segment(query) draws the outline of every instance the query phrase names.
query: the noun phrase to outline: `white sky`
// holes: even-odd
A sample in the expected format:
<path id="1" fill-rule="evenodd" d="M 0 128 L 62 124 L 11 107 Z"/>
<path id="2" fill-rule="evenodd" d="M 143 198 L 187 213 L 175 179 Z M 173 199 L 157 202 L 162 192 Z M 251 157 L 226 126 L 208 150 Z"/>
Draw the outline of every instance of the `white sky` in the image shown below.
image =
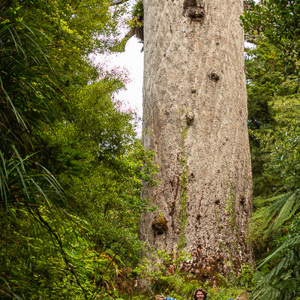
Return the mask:
<path id="1" fill-rule="evenodd" d="M 143 44 L 139 42 L 136 37 L 133 37 L 126 43 L 125 52 L 117 53 L 113 53 L 99 54 L 92 57 L 92 60 L 96 63 L 100 63 L 103 69 L 109 71 L 116 68 L 123 78 L 122 73 L 126 73 L 130 80 L 130 82 L 126 84 L 126 87 L 115 94 L 115 98 L 123 103 L 123 109 L 125 110 L 130 109 L 137 113 L 138 118 L 141 120 L 143 115 L 142 106 L 142 93 L 143 81 L 144 59 L 144 53 L 140 51 L 143 47 Z M 141 122 L 139 120 L 137 130 L 138 136 L 141 136 L 142 126 Z"/>
<path id="2" fill-rule="evenodd" d="M 125 52 L 116 54 L 112 61 L 112 65 L 124 67 L 129 70 L 129 76 L 132 81 L 126 85 L 126 89 L 119 92 L 116 97 L 117 99 L 129 104 L 129 106 L 137 112 L 139 117 L 142 117 L 142 94 L 143 78 L 144 54 L 141 50 L 144 44 L 138 42 L 137 38 L 133 37 L 126 44 Z"/>
<path id="3" fill-rule="evenodd" d="M 117 66 L 122 73 L 122 69 L 128 70 L 128 75 L 131 81 L 126 84 L 126 88 L 118 92 L 115 97 L 116 98 L 124 103 L 124 108 L 130 108 L 134 110 L 138 115 L 138 117 L 142 118 L 142 91 L 143 81 L 144 59 L 144 53 L 140 51 L 143 47 L 143 44 L 139 42 L 137 38 L 133 36 L 126 42 L 125 52 L 119 53 L 109 53 L 100 55 L 96 55 L 95 60 L 97 62 L 104 62 L 107 70 L 112 69 Z M 123 16 L 119 23 L 120 29 L 120 33 L 119 40 L 121 40 L 129 30 L 128 26 L 126 24 L 126 19 L 130 17 L 131 13 L 130 12 L 133 8 L 137 0 L 128 0 L 126 3 L 126 7 L 128 4 L 129 11 L 127 15 Z"/>

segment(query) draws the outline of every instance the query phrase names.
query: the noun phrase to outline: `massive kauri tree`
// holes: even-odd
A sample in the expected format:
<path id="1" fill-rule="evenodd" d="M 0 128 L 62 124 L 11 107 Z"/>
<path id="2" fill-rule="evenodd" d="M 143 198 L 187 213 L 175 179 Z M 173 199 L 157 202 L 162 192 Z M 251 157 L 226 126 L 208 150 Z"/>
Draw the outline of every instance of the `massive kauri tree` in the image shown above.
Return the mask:
<path id="1" fill-rule="evenodd" d="M 157 210 L 143 217 L 141 227 L 141 238 L 152 248 L 166 251 L 177 255 L 181 250 L 190 254 L 192 259 L 182 264 L 182 270 L 191 272 L 201 277 L 213 276 L 216 272 L 226 274 L 233 270 L 238 271 L 242 264 L 252 262 L 252 250 L 246 243 L 247 225 L 252 212 L 252 189 L 251 168 L 247 127 L 247 106 L 243 50 L 243 32 L 239 20 L 243 7 L 243 0 L 144 0 L 144 42 L 145 60 L 144 83 L 144 146 L 155 152 L 155 162 L 161 167 L 157 177 L 159 184 L 155 186 L 146 185 L 142 194 L 158 206 Z"/>

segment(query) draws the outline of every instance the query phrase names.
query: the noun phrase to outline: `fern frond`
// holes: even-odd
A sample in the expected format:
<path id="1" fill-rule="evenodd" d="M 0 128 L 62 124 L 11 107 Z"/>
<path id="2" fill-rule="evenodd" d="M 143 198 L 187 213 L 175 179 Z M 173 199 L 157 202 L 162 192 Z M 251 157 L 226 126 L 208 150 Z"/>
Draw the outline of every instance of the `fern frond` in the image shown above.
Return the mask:
<path id="1" fill-rule="evenodd" d="M 259 222 L 259 220 L 263 220 L 262 221 L 259 226 L 259 231 L 264 233 L 265 237 L 269 235 L 277 229 L 286 221 L 292 217 L 297 211 L 300 207 L 300 189 L 279 195 L 275 197 L 268 199 L 273 204 L 263 209 L 255 214 L 253 218 L 254 222 Z"/>
<path id="2" fill-rule="evenodd" d="M 279 254 L 285 253 L 289 249 L 299 249 L 300 247 L 300 236 L 295 236 L 294 238 L 287 240 L 278 248 L 270 255 L 265 259 L 263 261 L 258 267 L 259 268 L 268 262 L 277 257 L 281 255 Z"/>
<path id="3" fill-rule="evenodd" d="M 269 300 L 278 299 L 287 300 L 294 299 L 294 296 L 300 293 L 300 275 L 299 277 L 300 269 L 300 236 L 297 236 L 284 242 L 276 251 L 266 258 L 258 268 L 275 259 L 281 259 L 278 263 L 259 283 L 254 290 L 251 295 L 251 299 L 260 299 Z"/>
<path id="4" fill-rule="evenodd" d="M 269 229 L 269 231 L 275 230 L 280 226 L 287 220 L 291 218 L 299 208 L 300 206 L 300 190 L 296 190 L 296 191 L 292 193 L 287 197 L 286 196 L 285 202 L 280 211 L 278 216 L 275 221 L 271 226 Z"/>
<path id="5" fill-rule="evenodd" d="M 7 212 L 11 206 L 12 207 L 20 203 L 28 208 L 32 202 L 33 203 L 38 195 L 51 207 L 49 196 L 49 191 L 53 191 L 55 194 L 55 198 L 60 197 L 63 201 L 63 190 L 62 188 L 56 179 L 46 168 L 41 165 L 38 166 L 44 171 L 34 175 L 27 172 L 27 167 L 33 162 L 29 159 L 34 155 L 34 153 L 23 158 L 19 154 L 16 147 L 11 145 L 12 153 L 10 157 L 6 157 L 4 153 L 0 150 L 0 207 Z M 48 189 L 44 189 L 46 185 Z"/>

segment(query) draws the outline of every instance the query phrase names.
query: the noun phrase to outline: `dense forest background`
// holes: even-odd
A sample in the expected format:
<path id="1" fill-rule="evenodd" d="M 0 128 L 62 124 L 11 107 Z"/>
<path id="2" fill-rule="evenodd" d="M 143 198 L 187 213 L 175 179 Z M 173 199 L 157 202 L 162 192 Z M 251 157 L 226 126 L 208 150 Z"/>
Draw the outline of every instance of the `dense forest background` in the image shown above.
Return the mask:
<path id="1" fill-rule="evenodd" d="M 115 5 L 106 0 L 52 0 L 46 1 L 24 0 L 1 0 L 0 5 L 0 156 L 0 299 L 153 299 L 155 293 L 163 292 L 180 300 L 190 297 L 196 286 L 208 289 L 210 299 L 226 299 L 240 295 L 254 299 L 300 299 L 300 214 L 300 98 L 299 94 L 300 68 L 300 5 L 297 1 L 277 0 L 261 1 L 258 5 L 247 0 L 245 12 L 241 19 L 250 47 L 245 49 L 249 110 L 249 127 L 254 185 L 254 215 L 249 234 L 249 243 L 253 244 L 257 261 L 256 266 L 244 266 L 241 272 L 234 270 L 228 278 L 209 273 L 207 282 L 199 282 L 194 276 L 180 273 L 180 262 L 185 256 L 174 258 L 165 253 L 158 253 L 163 263 L 155 268 L 149 268 L 149 262 L 141 259 L 143 246 L 138 237 L 141 214 L 149 210 L 147 199 L 139 198 L 143 180 L 157 185 L 153 178 L 158 167 L 151 162 L 152 154 L 144 150 L 135 131 L 137 119 L 134 113 L 123 108 L 121 103 L 114 99 L 114 93 L 126 85 L 126 78 L 116 71 L 106 72 L 90 60 L 90 54 L 115 50 L 120 47 L 118 22 L 128 9 L 127 4 Z M 128 23 L 136 30 L 142 26 L 142 5 L 138 2 Z M 147 289 L 140 290 L 137 278 L 144 277 L 149 283 Z M 209 280 L 213 276 L 219 280 L 213 282 Z"/>

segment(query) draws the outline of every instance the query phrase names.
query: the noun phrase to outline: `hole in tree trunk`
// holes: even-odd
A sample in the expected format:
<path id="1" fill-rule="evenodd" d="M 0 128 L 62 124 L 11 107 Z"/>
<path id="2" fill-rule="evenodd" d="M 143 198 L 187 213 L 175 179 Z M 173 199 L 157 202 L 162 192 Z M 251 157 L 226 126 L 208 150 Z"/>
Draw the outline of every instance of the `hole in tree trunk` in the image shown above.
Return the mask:
<path id="1" fill-rule="evenodd" d="M 214 81 L 216 82 L 219 81 L 220 77 L 217 73 L 213 72 L 212 71 L 209 75 L 209 78 Z"/>
<path id="2" fill-rule="evenodd" d="M 168 230 L 168 226 L 167 221 L 165 217 L 161 215 L 159 215 L 155 217 L 153 222 L 152 225 L 152 229 L 154 230 L 155 234 L 160 235 L 164 233 Z"/>

